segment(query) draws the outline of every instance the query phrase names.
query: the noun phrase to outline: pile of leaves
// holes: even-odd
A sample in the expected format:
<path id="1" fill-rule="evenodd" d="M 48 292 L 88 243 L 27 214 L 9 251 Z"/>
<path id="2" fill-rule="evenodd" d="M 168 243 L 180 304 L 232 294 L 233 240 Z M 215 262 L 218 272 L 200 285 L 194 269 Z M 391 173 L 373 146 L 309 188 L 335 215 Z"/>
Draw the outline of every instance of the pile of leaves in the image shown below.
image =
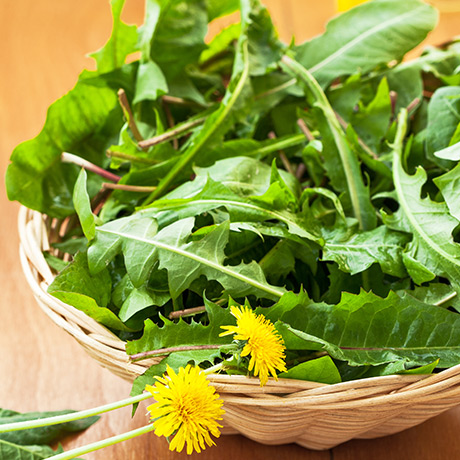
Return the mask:
<path id="1" fill-rule="evenodd" d="M 8 197 L 66 223 L 67 237 L 53 245 L 55 251 L 74 255 L 68 264 L 48 253 L 48 262 L 59 272 L 49 290 L 56 297 L 91 316 L 127 341 L 127 354 L 135 355 L 166 348 L 174 350 L 147 374 L 163 373 L 167 363 L 176 369 L 190 362 L 206 367 L 226 358 L 225 347 L 232 337 L 219 337 L 221 326 L 235 324 L 228 305 L 246 303 L 273 322 L 285 341 L 288 371 L 281 376 L 333 383 L 345 380 L 405 372 L 428 373 L 460 363 L 460 247 L 459 242 L 460 120 L 460 44 L 454 41 L 427 49 L 416 59 L 402 60 L 437 24 L 437 12 L 420 0 L 373 0 L 331 20 L 324 34 L 304 43 L 286 45 L 279 40 L 267 10 L 256 0 L 167 0 L 146 3 L 146 21 L 141 28 L 125 24 L 120 18 L 124 0 L 112 0 L 113 34 L 105 46 L 95 54 L 98 70 L 82 72 L 74 89 L 51 106 L 42 133 L 14 149 L 7 175 Z M 207 23 L 240 8 L 240 19 L 206 43 Z M 110 173 L 102 176 L 60 159 L 64 151 L 82 158 Z M 243 358 L 231 372 L 246 373 L 247 363 Z M 140 50 L 141 58 L 126 64 L 128 56 Z M 141 378 L 136 391 L 144 389 Z"/>

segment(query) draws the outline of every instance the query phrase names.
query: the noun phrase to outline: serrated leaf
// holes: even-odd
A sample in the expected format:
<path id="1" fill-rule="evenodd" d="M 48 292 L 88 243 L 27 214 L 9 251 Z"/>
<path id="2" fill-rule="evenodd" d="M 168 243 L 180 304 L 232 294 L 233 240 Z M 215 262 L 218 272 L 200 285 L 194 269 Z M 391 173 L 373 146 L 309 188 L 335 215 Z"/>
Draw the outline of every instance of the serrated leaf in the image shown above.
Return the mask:
<path id="1" fill-rule="evenodd" d="M 316 304 L 310 303 L 306 305 L 299 300 L 298 305 L 281 316 L 281 320 L 276 326 L 282 334 L 288 349 L 302 346 L 302 341 L 307 349 L 316 344 L 329 353 L 333 358 L 346 361 L 352 366 L 377 365 L 403 360 L 418 366 L 429 364 L 440 358 L 439 367 L 444 368 L 454 366 L 460 362 L 460 349 L 457 338 L 460 331 L 460 319 L 457 314 L 444 309 L 417 302 L 413 299 L 401 298 L 392 292 L 384 299 L 372 293 L 362 292 L 358 295 L 344 293 L 338 305 Z"/>
<path id="2" fill-rule="evenodd" d="M 269 220 L 277 220 L 286 225 L 290 232 L 302 238 L 321 243 L 321 239 L 315 233 L 316 229 L 311 229 L 312 225 L 306 221 L 300 213 L 289 212 L 286 208 L 288 204 L 280 195 L 280 189 L 273 183 L 264 195 L 246 198 L 236 194 L 223 185 L 209 178 L 202 191 L 191 198 L 157 200 L 139 214 L 153 216 L 159 220 L 161 226 L 178 219 L 197 215 L 221 207 L 226 207 L 232 221 L 247 222 L 263 222 Z"/>
<path id="3" fill-rule="evenodd" d="M 72 192 L 80 169 L 74 165 L 60 163 L 60 155 L 66 151 L 77 154 L 96 164 L 101 164 L 105 156 L 105 150 L 110 144 L 110 138 L 121 129 L 122 121 L 113 119 L 118 110 L 117 95 L 100 80 L 101 86 L 97 87 L 87 84 L 84 80 L 77 83 L 75 88 L 49 107 L 45 124 L 39 135 L 33 139 L 24 142 L 15 148 L 7 171 L 6 182 L 9 199 L 19 201 L 26 206 L 51 216 L 61 218 L 73 213 Z"/>
<path id="4" fill-rule="evenodd" d="M 383 272 L 398 277 L 404 277 L 406 273 L 402 258 L 402 252 L 406 244 L 409 242 L 410 238 L 407 234 L 393 231 L 384 226 L 380 226 L 373 230 L 366 232 L 351 233 L 344 229 L 341 231 L 337 228 L 332 232 L 324 236 L 325 242 L 322 260 L 336 262 L 342 271 L 353 274 L 359 273 L 367 269 L 374 263 L 380 264 Z"/>
<path id="5" fill-rule="evenodd" d="M 103 48 L 89 55 L 97 61 L 97 69 L 98 73 L 107 73 L 122 66 L 125 62 L 127 56 L 137 50 L 138 33 L 136 25 L 126 25 L 121 19 L 121 15 L 125 0 L 111 0 L 111 5 L 113 20 L 112 33 L 110 38 Z"/>
<path id="6" fill-rule="evenodd" d="M 208 316 L 209 323 L 205 325 L 194 321 L 187 323 L 181 319 L 177 324 L 163 317 L 164 325 L 161 327 L 149 320 L 146 321 L 143 336 L 139 339 L 127 342 L 126 351 L 129 355 L 148 351 L 180 346 L 205 345 L 224 345 L 232 342 L 232 338 L 228 336 L 220 337 L 219 335 L 222 331 L 221 326 L 234 323 L 234 318 L 231 314 L 229 308 L 223 308 L 205 299 L 206 312 Z M 210 354 L 216 350 L 208 350 Z"/>
<path id="7" fill-rule="evenodd" d="M 446 173 L 432 180 L 435 184 L 440 190 L 443 196 L 451 215 L 460 221 L 460 205 L 458 197 L 458 192 L 460 185 L 460 164 L 457 164 L 456 166 Z"/>
<path id="8" fill-rule="evenodd" d="M 307 68 L 324 87 L 338 77 L 359 72 L 366 73 L 381 64 L 388 63 L 394 60 L 401 60 L 404 55 L 423 40 L 436 24 L 437 20 L 436 10 L 423 2 L 416 0 L 408 0 L 401 2 L 394 0 L 378 0 L 363 4 L 333 19 L 328 23 L 324 34 L 305 43 L 296 48 L 298 58 L 302 65 Z"/>
<path id="9" fill-rule="evenodd" d="M 397 138 L 394 145 L 393 158 L 393 179 L 399 207 L 397 212 L 390 216 L 384 216 L 385 223 L 391 228 L 412 234 L 413 238 L 406 248 L 404 263 L 409 273 L 417 284 L 432 280 L 435 275 L 447 278 L 455 285 L 460 285 L 460 247 L 453 239 L 452 232 L 459 222 L 450 215 L 447 205 L 443 202 L 433 202 L 429 196 L 421 198 L 422 188 L 426 181 L 427 177 L 425 170 L 419 166 L 414 175 L 406 174 L 402 164 L 402 143 L 406 127 L 404 117 L 400 115 Z"/>
<path id="10" fill-rule="evenodd" d="M 261 268 L 254 260 L 249 264 L 242 263 L 236 266 L 224 265 L 225 255 L 224 250 L 228 240 L 229 223 L 226 222 L 218 226 L 201 240 L 188 242 L 195 220 L 191 218 L 183 219 L 164 228 L 154 236 L 141 236 L 142 231 L 151 227 L 153 219 L 141 217 L 133 221 L 137 223 L 133 232 L 129 217 L 121 222 L 113 222 L 97 228 L 97 236 L 88 251 L 89 264 L 93 272 L 100 270 L 122 250 L 124 254 L 128 273 L 132 273 L 132 266 L 136 269 L 152 266 L 158 260 L 160 269 L 165 267 L 168 271 L 168 280 L 171 294 L 173 298 L 188 288 L 193 281 L 203 275 L 209 280 L 216 280 L 232 295 L 240 297 L 253 294 L 259 297 L 274 299 L 278 298 L 284 293 L 284 289 L 271 286 L 267 283 Z M 145 248 L 143 252 L 127 255 L 127 248 L 141 246 Z"/>

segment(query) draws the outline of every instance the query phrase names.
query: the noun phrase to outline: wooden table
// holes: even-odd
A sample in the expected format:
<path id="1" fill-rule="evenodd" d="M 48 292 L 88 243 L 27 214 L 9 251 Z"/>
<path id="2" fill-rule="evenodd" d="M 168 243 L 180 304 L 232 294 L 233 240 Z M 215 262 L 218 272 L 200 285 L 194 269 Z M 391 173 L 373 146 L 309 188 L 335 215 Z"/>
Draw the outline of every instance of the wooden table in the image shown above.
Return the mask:
<path id="1" fill-rule="evenodd" d="M 1 0 L 0 5 L 0 131 L 0 147 L 3 177 L 10 153 L 16 144 L 36 135 L 44 123 L 47 106 L 73 86 L 80 70 L 91 65 L 85 54 L 102 46 L 110 32 L 112 24 L 107 0 Z M 129 394 L 130 385 L 93 362 L 68 335 L 57 327 L 40 311 L 26 285 L 19 263 L 16 224 L 18 204 L 8 202 L 3 191 L 1 197 L 1 271 L 2 295 L 0 306 L 0 407 L 23 411 L 72 409 L 85 409 L 124 398 Z M 218 440 L 218 445 L 200 454 L 200 459 L 268 459 L 350 460 L 379 459 L 404 460 L 408 459 L 428 460 L 460 458 L 460 407 L 403 433 L 386 438 L 369 441 L 351 441 L 330 451 L 318 452 L 307 450 L 295 445 L 277 446 L 262 446 L 241 436 L 225 436 Z M 334 13 L 334 0 L 265 0 L 283 37 L 287 41 L 294 34 L 302 40 L 321 32 L 326 19 Z M 170 453 L 166 441 L 150 434 L 85 456 L 89 459 L 105 459 L 128 460 L 185 458 L 185 454 Z M 68 438 L 64 444 L 68 449 L 130 430 L 146 423 L 145 408 L 141 407 L 133 421 L 128 408 L 105 415 L 102 420 L 82 434 Z M 441 27 L 431 36 L 430 42 L 437 43 L 460 32 L 459 16 L 451 13 L 443 16 Z M 142 20 L 143 0 L 127 0 L 126 21 L 140 24 Z"/>

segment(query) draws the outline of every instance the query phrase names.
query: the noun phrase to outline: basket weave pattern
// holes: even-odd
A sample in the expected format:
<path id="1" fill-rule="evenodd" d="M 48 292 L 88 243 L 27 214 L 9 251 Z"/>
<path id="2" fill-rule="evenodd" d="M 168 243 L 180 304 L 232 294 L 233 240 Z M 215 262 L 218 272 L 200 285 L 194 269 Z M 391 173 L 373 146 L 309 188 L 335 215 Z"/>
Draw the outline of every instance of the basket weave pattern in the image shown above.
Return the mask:
<path id="1" fill-rule="evenodd" d="M 460 403 L 460 365 L 434 375 L 400 375 L 379 377 L 329 385 L 297 380 L 281 379 L 277 382 L 271 378 L 265 387 L 260 387 L 258 379 L 239 376 L 213 375 L 209 378 L 224 401 L 224 434 L 240 433 L 260 443 L 277 445 L 293 442 L 305 447 L 318 450 L 327 449 L 354 438 L 373 438 L 395 433 L 416 425 Z M 54 222 L 39 213 L 22 207 L 19 214 L 20 258 L 26 278 L 41 309 L 60 327 L 72 335 L 95 360 L 115 374 L 131 382 L 153 364 L 157 363 L 162 358 L 154 358 L 137 363 L 130 362 L 125 352 L 125 343 L 104 327 L 80 311 L 58 300 L 46 292 L 54 277 L 41 252 L 50 249 L 49 241 L 60 229 Z"/>

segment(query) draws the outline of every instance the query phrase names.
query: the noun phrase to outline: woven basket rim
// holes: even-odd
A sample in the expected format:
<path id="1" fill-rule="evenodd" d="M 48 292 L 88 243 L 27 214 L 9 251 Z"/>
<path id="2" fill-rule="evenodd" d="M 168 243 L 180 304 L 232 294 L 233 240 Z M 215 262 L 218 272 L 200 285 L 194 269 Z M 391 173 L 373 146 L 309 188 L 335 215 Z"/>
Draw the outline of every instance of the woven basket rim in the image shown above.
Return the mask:
<path id="1" fill-rule="evenodd" d="M 213 374 L 208 378 L 222 397 L 227 413 L 223 420 L 229 434 L 239 432 L 264 444 L 281 444 L 287 442 L 294 442 L 313 449 L 325 449 L 355 437 L 375 437 L 393 433 L 417 424 L 460 403 L 460 364 L 431 375 L 410 374 L 381 376 L 332 384 L 326 384 L 290 379 L 270 379 L 264 387 L 260 386 L 259 379 L 240 375 Z M 74 337 L 85 350 L 102 365 L 115 374 L 131 382 L 149 367 L 163 358 L 152 358 L 138 362 L 131 362 L 125 351 L 126 343 L 106 328 L 82 312 L 48 294 L 47 289 L 54 276 L 43 255 L 43 251 L 50 250 L 46 217 L 40 213 L 21 206 L 18 218 L 20 246 L 20 261 L 27 281 L 40 307 L 54 323 Z M 330 419 L 333 412 L 353 413 L 345 430 L 334 418 L 321 428 L 325 433 L 335 429 L 345 432 L 339 437 L 335 431 L 327 436 L 317 433 L 313 436 L 310 425 L 308 434 L 304 429 L 298 432 L 296 416 L 306 421 L 304 414 L 319 414 Z M 289 436 L 283 431 L 283 441 L 279 443 L 271 430 L 270 435 L 253 428 L 253 422 L 244 424 L 245 417 L 255 417 L 260 425 L 268 424 L 267 417 L 271 418 L 288 421 L 295 421 L 291 428 L 297 435 Z M 410 415 L 405 423 L 395 421 L 410 408 Z M 361 427 L 357 427 L 356 419 L 365 417 Z M 367 418 L 362 414 L 371 414 L 375 416 Z"/>

